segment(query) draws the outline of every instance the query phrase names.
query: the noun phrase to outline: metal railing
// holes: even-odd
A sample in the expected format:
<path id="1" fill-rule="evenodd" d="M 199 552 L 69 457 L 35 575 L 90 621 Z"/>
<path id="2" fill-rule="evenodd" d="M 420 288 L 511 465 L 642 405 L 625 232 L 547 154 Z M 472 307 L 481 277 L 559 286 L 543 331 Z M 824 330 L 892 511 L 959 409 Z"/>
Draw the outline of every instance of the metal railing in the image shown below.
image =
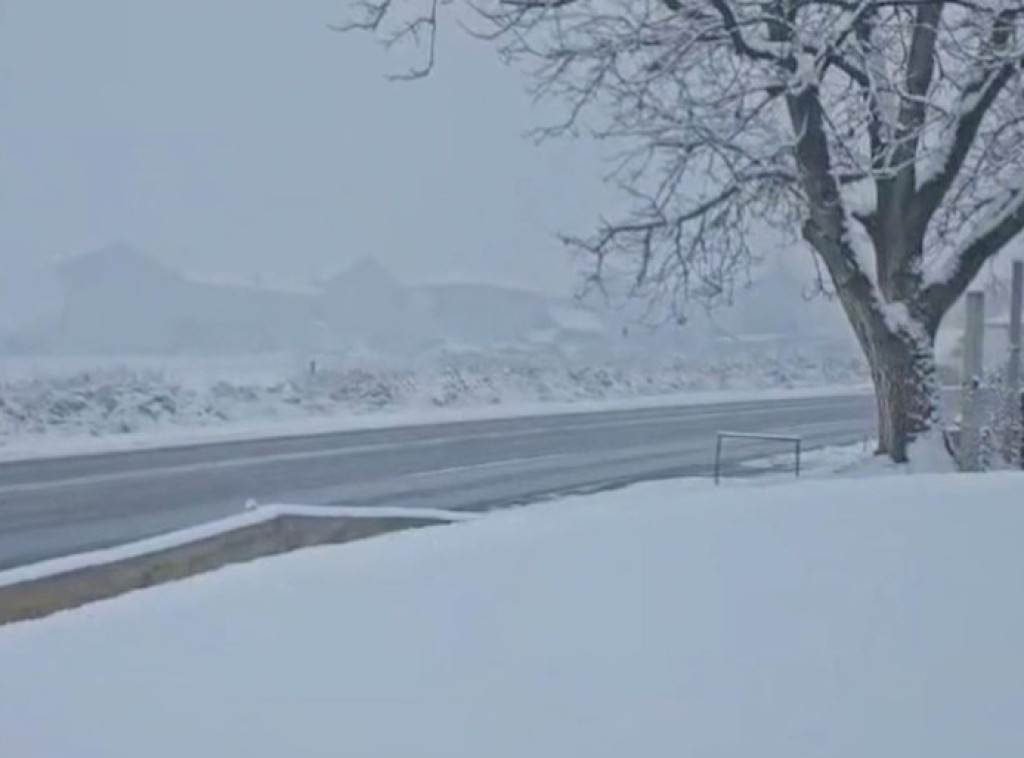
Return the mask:
<path id="1" fill-rule="evenodd" d="M 802 438 L 794 436 L 763 434 L 740 432 L 729 432 L 719 431 L 717 435 L 714 468 L 714 482 L 716 486 L 720 483 L 721 463 L 723 444 L 726 439 L 747 439 L 763 441 L 786 442 L 794 445 L 795 461 L 795 477 L 800 477 L 802 446 Z"/>

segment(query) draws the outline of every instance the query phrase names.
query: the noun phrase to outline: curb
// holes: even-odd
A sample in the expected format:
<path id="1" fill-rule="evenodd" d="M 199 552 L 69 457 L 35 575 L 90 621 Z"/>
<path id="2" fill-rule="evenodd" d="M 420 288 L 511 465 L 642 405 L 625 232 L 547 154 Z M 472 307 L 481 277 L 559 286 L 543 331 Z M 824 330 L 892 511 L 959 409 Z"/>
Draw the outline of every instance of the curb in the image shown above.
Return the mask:
<path id="1" fill-rule="evenodd" d="M 122 595 L 134 591 L 177 581 L 232 565 L 315 546 L 339 544 L 404 530 L 454 523 L 440 516 L 394 517 L 312 516 L 281 514 L 263 522 L 247 525 L 212 536 L 144 554 L 61 572 L 0 587 L 0 626 L 18 622 L 40 619 L 53 614 Z"/>

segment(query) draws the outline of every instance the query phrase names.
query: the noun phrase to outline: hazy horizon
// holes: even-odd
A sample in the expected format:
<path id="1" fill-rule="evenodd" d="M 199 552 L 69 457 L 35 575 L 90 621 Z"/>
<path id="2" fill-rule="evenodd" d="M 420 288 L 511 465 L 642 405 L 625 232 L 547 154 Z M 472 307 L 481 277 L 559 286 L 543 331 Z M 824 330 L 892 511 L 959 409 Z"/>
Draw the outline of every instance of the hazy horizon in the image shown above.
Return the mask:
<path id="1" fill-rule="evenodd" d="M 504 283 L 565 293 L 574 284 L 574 268 L 554 235 L 560 231 L 585 231 L 609 205 L 593 146 L 578 140 L 536 146 L 524 133 L 539 122 L 521 78 L 499 62 L 493 48 L 452 29 L 446 33 L 437 73 L 426 81 L 400 84 L 384 78 L 400 64 L 367 38 L 330 32 L 327 25 L 343 18 L 349 4 L 335 0 L 288 5 L 260 0 L 140 4 L 132 0 L 70 1 L 7 0 L 0 8 L 0 177 L 0 264 L 3 268 L 0 315 L 8 323 L 38 311 L 56 296 L 49 272 L 55 260 L 124 239 L 195 278 L 276 281 L 298 287 L 342 270 L 360 258 L 372 257 L 412 283 L 449 279 Z"/>

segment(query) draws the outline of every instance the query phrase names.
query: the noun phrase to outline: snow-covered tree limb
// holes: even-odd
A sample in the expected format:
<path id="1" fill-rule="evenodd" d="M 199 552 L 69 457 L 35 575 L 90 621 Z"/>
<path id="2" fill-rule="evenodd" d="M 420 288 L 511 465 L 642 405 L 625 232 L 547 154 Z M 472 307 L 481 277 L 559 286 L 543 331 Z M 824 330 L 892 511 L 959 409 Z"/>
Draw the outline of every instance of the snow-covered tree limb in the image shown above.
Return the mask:
<path id="1" fill-rule="evenodd" d="M 953 122 L 938 149 L 938 169 L 922 182 L 918 192 L 917 215 L 926 222 L 940 205 L 963 168 L 973 146 L 983 121 L 996 100 L 1020 69 L 1024 59 L 1018 51 L 1014 50 L 1004 58 L 981 64 L 980 69 L 963 88 L 954 112 Z M 993 26 L 988 47 L 995 52 L 1006 52 L 1014 30 L 1011 15 L 1005 11 Z"/>
<path id="2" fill-rule="evenodd" d="M 975 236 L 969 238 L 960 250 L 950 258 L 945 268 L 940 268 L 937 278 L 924 289 L 923 298 L 933 313 L 944 313 L 952 306 L 981 270 L 986 262 L 1024 229 L 1024 185 L 1000 208 L 988 214 L 978 225 Z"/>

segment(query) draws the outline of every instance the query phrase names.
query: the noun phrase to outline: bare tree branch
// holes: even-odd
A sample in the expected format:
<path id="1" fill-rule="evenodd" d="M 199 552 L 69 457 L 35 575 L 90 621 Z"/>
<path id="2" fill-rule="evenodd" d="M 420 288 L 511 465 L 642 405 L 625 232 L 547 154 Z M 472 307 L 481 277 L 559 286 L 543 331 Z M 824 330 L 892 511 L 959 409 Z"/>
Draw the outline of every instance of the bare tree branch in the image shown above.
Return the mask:
<path id="1" fill-rule="evenodd" d="M 937 280 L 924 290 L 922 297 L 933 318 L 939 318 L 950 308 L 973 281 L 984 265 L 1000 250 L 1024 229 L 1024 186 L 1016 190 L 1003 206 L 996 211 L 988 213 L 980 223 L 975 236 L 971 238 L 951 258 Z"/>
<path id="2" fill-rule="evenodd" d="M 439 6 L 441 2 L 451 0 L 428 0 L 425 12 L 416 15 L 400 22 L 396 28 L 385 32 L 384 26 L 393 12 L 393 0 L 360 0 L 357 4 L 359 12 L 354 20 L 341 24 L 329 24 L 328 29 L 338 32 L 364 31 L 380 36 L 386 48 L 391 48 L 408 44 L 417 49 L 426 46 L 425 60 L 402 73 L 391 75 L 390 79 L 408 81 L 425 78 L 432 72 L 436 63 L 436 52 Z"/>
<path id="3" fill-rule="evenodd" d="M 973 147 L 979 130 L 986 115 L 1000 94 L 1015 75 L 1019 73 L 1023 57 L 1017 55 L 993 68 L 986 67 L 980 72 L 963 88 L 950 135 L 947 139 L 948 147 L 940 157 L 940 168 L 923 183 L 919 191 L 916 212 L 921 221 L 927 223 L 953 185 Z M 1003 14 L 994 25 L 989 45 L 995 50 L 1005 50 L 1013 31 L 1010 14 Z"/>
<path id="4" fill-rule="evenodd" d="M 933 74 L 936 64 L 935 49 L 939 36 L 939 22 L 945 6 L 941 1 L 919 5 L 916 10 L 916 17 L 912 28 L 910 47 L 905 67 L 905 93 L 900 106 L 891 165 L 896 169 L 893 179 L 893 190 L 903 203 L 916 189 L 916 157 L 927 112 L 927 94 L 932 84 Z"/>

